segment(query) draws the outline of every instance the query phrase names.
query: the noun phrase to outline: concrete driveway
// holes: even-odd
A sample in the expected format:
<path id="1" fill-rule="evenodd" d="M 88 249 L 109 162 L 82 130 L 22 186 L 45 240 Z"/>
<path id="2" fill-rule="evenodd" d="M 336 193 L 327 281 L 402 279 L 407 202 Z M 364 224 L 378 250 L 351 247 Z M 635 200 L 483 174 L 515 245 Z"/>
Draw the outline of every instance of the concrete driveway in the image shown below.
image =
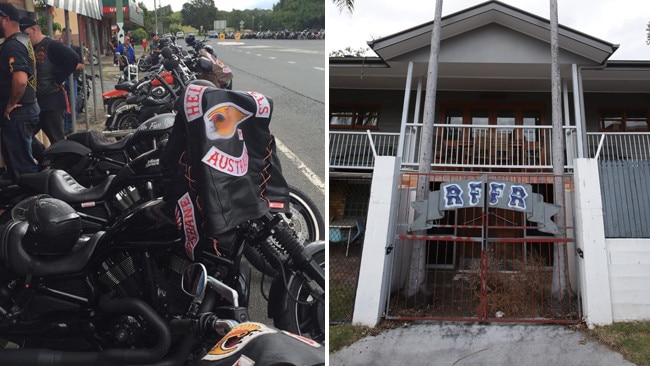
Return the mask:
<path id="1" fill-rule="evenodd" d="M 622 355 L 580 332 L 572 330 L 565 326 L 553 325 L 523 324 L 423 323 L 408 323 L 405 327 L 389 330 L 373 337 L 367 337 L 350 346 L 330 355 L 328 364 L 332 366 L 377 365 L 447 365 L 451 366 L 472 365 L 574 365 L 596 366 L 635 365 L 623 359 Z"/>

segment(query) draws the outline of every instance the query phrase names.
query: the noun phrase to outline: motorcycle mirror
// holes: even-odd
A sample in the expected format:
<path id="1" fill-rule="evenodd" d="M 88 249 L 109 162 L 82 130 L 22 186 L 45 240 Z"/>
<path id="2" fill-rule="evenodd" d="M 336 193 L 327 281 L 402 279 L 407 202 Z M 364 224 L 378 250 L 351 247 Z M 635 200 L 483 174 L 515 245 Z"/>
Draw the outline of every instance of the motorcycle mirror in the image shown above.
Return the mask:
<path id="1" fill-rule="evenodd" d="M 200 263 L 193 263 L 187 267 L 183 272 L 182 277 L 182 290 L 187 294 L 193 297 L 201 297 L 206 289 L 207 281 L 207 271 L 204 265 Z"/>

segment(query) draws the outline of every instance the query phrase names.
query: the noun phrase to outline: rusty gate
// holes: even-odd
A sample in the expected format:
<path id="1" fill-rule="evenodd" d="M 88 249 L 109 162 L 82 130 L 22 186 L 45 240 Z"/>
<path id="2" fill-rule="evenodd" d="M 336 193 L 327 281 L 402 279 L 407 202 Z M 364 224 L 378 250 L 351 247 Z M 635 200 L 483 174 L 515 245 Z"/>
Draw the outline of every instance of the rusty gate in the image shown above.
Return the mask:
<path id="1" fill-rule="evenodd" d="M 575 269 L 574 242 L 565 234 L 573 229 L 567 225 L 570 203 L 573 190 L 571 177 L 534 174 L 429 174 L 430 189 L 425 202 L 414 203 L 419 173 L 403 173 L 400 182 L 400 196 L 397 234 L 393 248 L 394 254 L 386 316 L 390 319 L 417 320 L 512 321 L 564 323 L 580 321 L 580 316 L 573 273 Z M 555 184 L 560 184 L 564 193 L 559 205 L 553 204 Z"/>

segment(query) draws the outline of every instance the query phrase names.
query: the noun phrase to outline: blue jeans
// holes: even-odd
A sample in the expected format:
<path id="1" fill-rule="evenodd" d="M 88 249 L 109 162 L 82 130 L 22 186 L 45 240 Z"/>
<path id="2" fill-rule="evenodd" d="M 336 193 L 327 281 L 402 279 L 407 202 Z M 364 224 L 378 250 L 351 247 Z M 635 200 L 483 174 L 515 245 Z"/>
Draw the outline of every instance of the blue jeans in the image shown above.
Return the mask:
<path id="1" fill-rule="evenodd" d="M 5 119 L 3 114 L 0 117 L 0 140 L 2 156 L 10 179 L 15 182 L 20 175 L 27 173 L 34 173 L 38 171 L 37 165 L 32 154 L 32 136 L 34 131 L 38 128 L 40 108 L 37 103 L 32 103 L 15 109 L 11 112 L 9 120 Z M 1 110 L 4 111 L 4 105 Z"/>

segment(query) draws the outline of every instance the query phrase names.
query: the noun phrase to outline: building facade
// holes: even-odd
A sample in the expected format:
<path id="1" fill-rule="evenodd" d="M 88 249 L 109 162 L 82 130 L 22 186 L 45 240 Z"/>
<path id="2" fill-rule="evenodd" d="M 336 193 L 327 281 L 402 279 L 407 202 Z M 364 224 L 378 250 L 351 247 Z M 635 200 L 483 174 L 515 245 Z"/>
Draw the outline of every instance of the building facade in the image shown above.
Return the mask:
<path id="1" fill-rule="evenodd" d="M 356 321 L 372 324 L 377 316 L 404 318 L 572 322 L 585 319 L 591 324 L 650 318 L 650 296 L 646 296 L 650 275 L 649 225 L 650 201 L 650 61 L 613 60 L 617 45 L 559 25 L 559 63 L 561 83 L 561 131 L 553 132 L 552 119 L 550 21 L 497 1 L 489 1 L 442 18 L 437 87 L 431 149 L 422 150 L 423 121 L 432 21 L 368 43 L 378 57 L 330 58 L 330 182 L 330 222 L 362 216 L 367 223 L 363 255 L 374 259 L 366 267 L 362 256 L 360 280 L 383 277 L 376 288 L 381 294 L 370 311 L 358 302 L 355 308 Z M 381 225 L 372 221 L 384 217 L 373 211 L 373 204 L 383 199 L 390 212 Z M 395 160 L 396 171 L 379 184 L 377 162 L 392 167 Z M 391 185 L 391 197 L 372 197 L 376 184 Z M 431 157 L 431 173 L 418 174 L 419 159 Z M 423 196 L 417 189 L 424 181 L 427 189 Z M 377 235 L 371 227 L 389 227 Z M 370 253 L 369 242 L 374 248 L 384 254 Z M 608 284 L 606 291 L 597 289 L 604 281 Z M 357 202 L 371 202 L 365 207 Z"/>

